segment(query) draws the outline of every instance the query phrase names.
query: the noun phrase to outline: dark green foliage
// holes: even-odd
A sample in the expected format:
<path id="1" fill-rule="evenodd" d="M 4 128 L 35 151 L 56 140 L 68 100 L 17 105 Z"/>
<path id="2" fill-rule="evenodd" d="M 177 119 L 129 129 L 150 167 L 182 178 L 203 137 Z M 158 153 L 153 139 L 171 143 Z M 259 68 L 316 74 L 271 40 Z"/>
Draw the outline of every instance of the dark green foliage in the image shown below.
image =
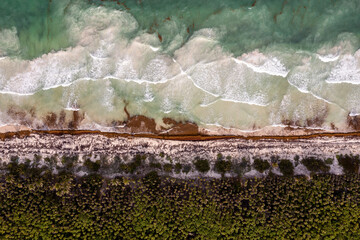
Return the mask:
<path id="1" fill-rule="evenodd" d="M 202 173 L 205 173 L 209 171 L 210 170 L 210 166 L 208 160 L 206 159 L 196 158 L 194 163 L 196 170 Z"/>
<path id="2" fill-rule="evenodd" d="M 179 174 L 182 168 L 182 164 L 180 163 L 176 163 L 175 166 L 175 173 Z"/>
<path id="3" fill-rule="evenodd" d="M 77 155 L 73 155 L 71 156 L 62 156 L 61 161 L 62 165 L 63 165 L 61 169 L 60 168 L 60 172 L 64 171 L 65 172 L 72 172 L 75 164 L 78 160 L 78 156 Z M 36 160 L 36 157 L 35 158 Z"/>
<path id="4" fill-rule="evenodd" d="M 14 163 L 18 163 L 19 159 L 19 157 L 17 156 L 11 156 L 10 159 L 11 162 Z"/>
<path id="5" fill-rule="evenodd" d="M 133 158 L 132 162 L 129 163 L 125 169 L 127 169 L 124 171 L 128 170 L 126 171 L 132 174 L 136 172 L 135 171 L 142 165 L 142 160 L 146 159 L 146 155 L 144 158 L 144 155 L 137 155 Z"/>
<path id="6" fill-rule="evenodd" d="M 135 156 L 130 163 L 120 163 L 119 165 L 119 169 L 121 172 L 134 174 L 142 165 L 143 161 L 148 157 L 145 155 L 141 155 L 139 154 Z M 154 167 L 154 165 L 153 165 L 149 167 Z"/>
<path id="7" fill-rule="evenodd" d="M 159 169 L 160 169 L 161 171 L 162 167 L 161 163 L 155 162 L 150 162 L 149 166 L 152 168 Z"/>
<path id="8" fill-rule="evenodd" d="M 278 156 L 272 155 L 270 158 L 270 162 L 273 163 L 278 163 L 280 159 L 280 157 Z"/>
<path id="9" fill-rule="evenodd" d="M 173 165 L 169 163 L 165 163 L 167 164 L 164 164 L 163 168 L 165 172 L 172 172 L 173 166 Z"/>
<path id="10" fill-rule="evenodd" d="M 309 157 L 305 158 L 301 161 L 302 163 L 309 171 L 314 172 L 323 172 L 325 173 L 329 171 L 330 169 L 330 167 L 325 164 L 325 162 L 320 159 L 318 159 L 314 157 Z"/>
<path id="11" fill-rule="evenodd" d="M 164 152 L 160 152 L 159 156 L 162 158 L 166 157 L 165 156 L 165 153 Z"/>
<path id="12" fill-rule="evenodd" d="M 244 173 L 250 170 L 250 167 L 249 162 L 246 158 L 242 158 L 240 162 L 241 163 L 238 163 L 234 164 L 233 169 L 234 167 L 234 171 L 239 177 L 243 176 Z"/>
<path id="13" fill-rule="evenodd" d="M 119 166 L 119 170 L 120 172 L 129 173 L 130 170 L 128 164 L 122 163 L 120 163 Z"/>
<path id="14" fill-rule="evenodd" d="M 187 174 L 188 173 L 190 172 L 192 168 L 191 165 L 187 164 L 188 165 L 184 165 L 183 168 L 182 172 Z"/>
<path id="15" fill-rule="evenodd" d="M 298 165 L 300 161 L 300 159 L 299 155 L 295 155 L 294 159 L 295 163 L 295 166 L 299 166 Z"/>
<path id="16" fill-rule="evenodd" d="M 324 160 L 325 163 L 329 165 L 333 164 L 333 160 L 335 159 L 332 158 L 328 158 Z"/>
<path id="17" fill-rule="evenodd" d="M 337 156 L 337 158 L 340 166 L 341 165 L 343 168 L 344 172 L 348 174 L 355 173 L 359 173 L 360 160 L 358 155 L 355 156 L 346 154 L 347 155 L 341 155 Z"/>
<path id="18" fill-rule="evenodd" d="M 270 165 L 268 161 L 257 158 L 254 161 L 253 165 L 255 169 L 261 173 L 262 173 L 270 168 Z"/>
<path id="19" fill-rule="evenodd" d="M 303 177 L 290 178 L 274 177 L 247 180 L 236 178 L 183 180 L 170 178 L 161 178 L 154 170 L 141 179 L 106 179 L 96 174 L 80 178 L 68 173 L 60 175 L 29 175 L 27 171 L 20 177 L 10 174 L 0 176 L 0 239 L 189 239 L 193 238 L 198 239 L 359 239 L 360 231 L 360 175 L 337 176 L 331 175 L 315 175 L 311 181 Z"/>
<path id="20" fill-rule="evenodd" d="M 231 161 L 227 160 L 228 161 L 222 160 L 218 160 L 215 162 L 215 166 L 214 170 L 219 173 L 223 175 L 224 173 L 225 175 L 225 173 L 230 171 L 232 167 L 232 165 Z"/>
<path id="21" fill-rule="evenodd" d="M 90 171 L 97 172 L 100 168 L 100 160 L 98 160 L 95 162 L 91 161 L 90 159 L 86 159 L 85 164 L 84 162 L 84 166 L 88 168 Z"/>
<path id="22" fill-rule="evenodd" d="M 279 166 L 281 173 L 285 176 L 292 176 L 294 173 L 294 167 L 291 161 L 286 159 L 282 159 L 284 160 L 280 160 Z"/>
<path id="23" fill-rule="evenodd" d="M 148 187 L 153 188 L 157 188 L 161 182 L 161 180 L 157 172 L 156 171 L 152 171 L 145 175 L 145 177 L 143 179 L 144 185 L 145 183 Z"/>

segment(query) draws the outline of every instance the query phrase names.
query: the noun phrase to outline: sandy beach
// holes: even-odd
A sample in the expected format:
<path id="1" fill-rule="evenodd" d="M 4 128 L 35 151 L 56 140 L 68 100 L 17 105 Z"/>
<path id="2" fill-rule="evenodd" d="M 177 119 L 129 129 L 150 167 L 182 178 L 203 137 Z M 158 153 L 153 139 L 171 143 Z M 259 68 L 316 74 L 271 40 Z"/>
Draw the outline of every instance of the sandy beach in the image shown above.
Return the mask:
<path id="1" fill-rule="evenodd" d="M 330 173 L 341 174 L 341 170 L 336 159 L 336 155 L 343 154 L 360 154 L 360 132 L 341 133 L 321 132 L 312 132 L 308 131 L 304 134 L 270 135 L 204 135 L 200 134 L 190 135 L 178 135 L 142 133 L 135 134 L 80 130 L 32 130 L 21 127 L 8 126 L 0 135 L 0 157 L 3 162 L 8 162 L 12 156 L 18 156 L 22 159 L 33 159 L 35 155 L 39 155 L 43 158 L 54 156 L 63 156 L 78 155 L 81 163 L 83 156 L 90 156 L 92 160 L 96 160 L 105 155 L 110 163 L 116 156 L 120 156 L 124 159 L 130 159 L 137 154 L 145 154 L 157 157 L 160 162 L 165 163 L 171 159 L 184 164 L 190 163 L 197 157 L 207 158 L 211 164 L 215 163 L 218 153 L 231 158 L 234 163 L 239 162 L 245 158 L 251 163 L 256 156 L 269 160 L 274 157 L 281 159 L 288 159 L 294 162 L 297 155 L 301 158 L 312 156 L 323 159 L 333 158 L 334 162 L 331 166 Z M 295 169 L 295 173 L 306 175 L 310 174 L 301 163 Z M 255 175 L 259 173 L 249 171 L 248 175 Z M 211 176 L 215 173 L 210 171 L 207 175 Z M 159 157 L 162 153 L 166 158 Z M 16 129 L 20 131 L 9 131 Z"/>

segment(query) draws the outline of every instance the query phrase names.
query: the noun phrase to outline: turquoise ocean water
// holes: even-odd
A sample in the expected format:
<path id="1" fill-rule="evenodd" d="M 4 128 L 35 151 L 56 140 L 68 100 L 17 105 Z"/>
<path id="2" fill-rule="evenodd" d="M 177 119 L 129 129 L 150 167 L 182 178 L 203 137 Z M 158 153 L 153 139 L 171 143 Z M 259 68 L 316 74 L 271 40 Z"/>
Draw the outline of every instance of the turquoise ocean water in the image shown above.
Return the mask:
<path id="1" fill-rule="evenodd" d="M 245 130 L 257 129 L 272 125 L 288 125 L 331 129 L 347 129 L 347 117 L 360 115 L 360 2 L 356 0 L 291 1 L 239 0 L 201 0 L 197 1 L 151 0 L 116 1 L 78 0 L 3 0 L 0 6 L 0 125 L 19 123 L 38 128 L 44 128 L 44 119 L 52 112 L 59 115 L 62 110 L 69 116 L 73 110 L 78 110 L 86 116 L 80 127 L 87 128 L 112 127 L 117 122 L 126 120 L 125 104 L 130 115 L 141 114 L 156 119 L 161 126 L 164 117 L 195 122 L 205 128 L 220 126 Z"/>

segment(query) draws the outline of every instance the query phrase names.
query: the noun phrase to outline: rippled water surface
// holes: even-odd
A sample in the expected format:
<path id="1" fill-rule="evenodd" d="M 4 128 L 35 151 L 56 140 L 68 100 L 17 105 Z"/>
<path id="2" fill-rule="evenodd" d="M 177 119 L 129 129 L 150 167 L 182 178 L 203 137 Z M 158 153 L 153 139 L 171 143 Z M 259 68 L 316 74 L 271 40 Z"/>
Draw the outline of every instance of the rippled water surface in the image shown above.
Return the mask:
<path id="1" fill-rule="evenodd" d="M 71 116 L 74 110 L 79 111 L 84 119 L 80 125 L 84 128 L 97 128 L 101 126 L 114 126 L 127 118 L 124 106 L 131 115 L 144 115 L 155 119 L 160 125 L 164 117 L 193 122 L 205 128 L 216 126 L 246 130 L 257 129 L 271 125 L 286 125 L 333 129 L 345 129 L 348 125 L 348 118 L 360 115 L 360 2 L 356 0 L 341 1 L 331 0 L 317 1 L 213 0 L 185 1 L 165 0 L 110 1 L 82 0 L 3 0 L 0 6 L 0 125 L 18 123 L 41 129 L 56 116 L 54 121 Z"/>

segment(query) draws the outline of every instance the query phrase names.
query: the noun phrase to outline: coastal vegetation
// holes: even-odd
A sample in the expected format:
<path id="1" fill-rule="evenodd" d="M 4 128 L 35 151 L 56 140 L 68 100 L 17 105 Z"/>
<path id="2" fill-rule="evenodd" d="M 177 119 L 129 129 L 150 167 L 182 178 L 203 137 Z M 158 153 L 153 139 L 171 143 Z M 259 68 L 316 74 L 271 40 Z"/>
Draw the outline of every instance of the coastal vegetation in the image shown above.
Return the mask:
<path id="1" fill-rule="evenodd" d="M 321 172 L 327 172 L 331 169 L 330 168 L 323 160 L 315 158 L 316 157 L 307 157 L 302 160 L 302 164 L 305 165 L 305 166 L 309 171 L 318 173 Z"/>
<path id="2" fill-rule="evenodd" d="M 291 161 L 287 160 L 288 159 L 285 159 L 281 160 L 279 164 L 279 168 L 281 172 L 284 176 L 292 176 L 294 173 L 294 167 Z"/>
<path id="3" fill-rule="evenodd" d="M 19 157 L 13 157 L 11 162 L 2 166 L 0 178 L 0 239 L 7 239 L 227 239 L 357 239 L 360 233 L 360 174 L 354 174 L 355 170 L 344 175 L 314 174 L 310 180 L 302 176 L 284 177 L 272 174 L 262 178 L 242 178 L 236 177 L 180 179 L 163 175 L 159 169 L 149 170 L 144 176 L 137 175 L 108 178 L 96 173 L 102 171 L 102 163 L 85 161 L 85 167 L 89 169 L 90 174 L 80 177 L 66 171 L 70 160 L 79 161 L 75 156 L 64 158 L 64 170 L 54 175 L 47 166 L 33 165 L 34 161 L 19 162 Z M 284 176 L 292 175 L 293 164 L 288 160 L 280 160 L 279 167 Z M 144 157 L 139 155 L 132 159 L 130 165 L 138 170 L 144 167 Z M 228 160 L 220 159 L 216 165 L 217 172 L 227 172 Z M 197 159 L 197 168 L 206 169 L 210 168 L 209 162 L 202 159 Z M 338 159 L 348 159 L 350 156 L 342 156 Z M 179 165 L 173 169 L 180 169 Z"/>
<path id="4" fill-rule="evenodd" d="M 260 159 L 261 158 L 256 158 L 253 165 L 255 169 L 261 173 L 262 173 L 270 168 L 270 165 L 268 161 Z"/>

